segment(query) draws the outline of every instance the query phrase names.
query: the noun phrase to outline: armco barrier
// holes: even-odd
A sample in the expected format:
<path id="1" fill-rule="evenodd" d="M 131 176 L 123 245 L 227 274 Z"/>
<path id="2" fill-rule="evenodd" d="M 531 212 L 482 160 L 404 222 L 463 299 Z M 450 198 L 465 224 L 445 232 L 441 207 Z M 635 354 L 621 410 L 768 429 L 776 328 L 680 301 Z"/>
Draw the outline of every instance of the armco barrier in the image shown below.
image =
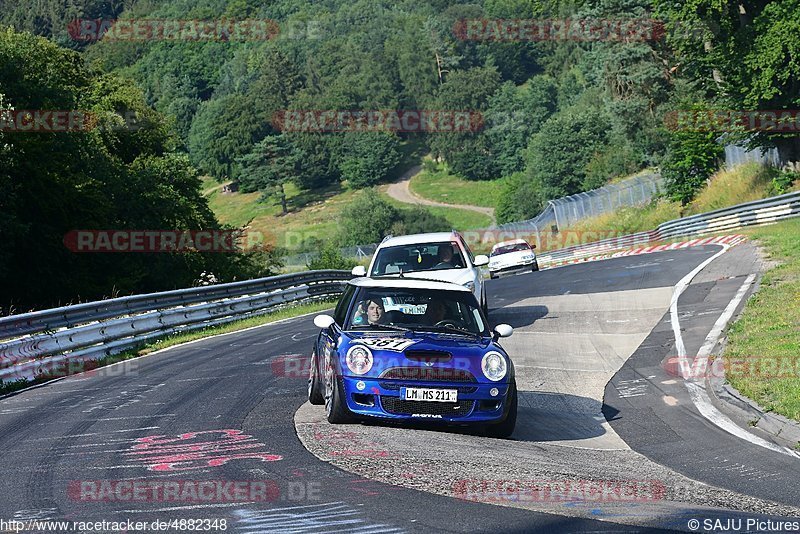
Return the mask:
<path id="1" fill-rule="evenodd" d="M 187 330 L 202 328 L 256 315 L 281 304 L 341 294 L 343 282 L 351 277 L 350 272 L 325 270 L 307 272 L 203 287 L 118 298 L 0 318 L 0 354 L 0 380 L 32 377 L 39 371 L 53 368 L 57 363 L 98 359 L 137 346 L 150 339 Z"/>
<path id="2" fill-rule="evenodd" d="M 653 242 L 682 237 L 698 236 L 738 229 L 745 227 L 771 223 L 790 218 L 800 216 L 800 191 L 781 195 L 670 221 L 661 224 L 655 230 L 618 237 L 539 254 L 539 266 L 552 266 L 592 257 L 600 256 L 627 248 L 646 245 Z"/>
<path id="3" fill-rule="evenodd" d="M 11 316 L 0 319 L 0 351 L 0 379 L 28 377 L 59 362 L 96 359 L 134 347 L 147 340 L 172 333 L 215 325 L 262 313 L 276 305 L 342 293 L 342 282 L 352 277 L 349 272 L 325 270 L 298 273 L 232 283 L 112 299 Z M 662 223 L 657 229 L 539 254 L 539 264 L 545 267 L 596 257 L 609 256 L 616 251 L 678 237 L 696 236 L 774 222 L 800 215 L 800 191 Z"/>

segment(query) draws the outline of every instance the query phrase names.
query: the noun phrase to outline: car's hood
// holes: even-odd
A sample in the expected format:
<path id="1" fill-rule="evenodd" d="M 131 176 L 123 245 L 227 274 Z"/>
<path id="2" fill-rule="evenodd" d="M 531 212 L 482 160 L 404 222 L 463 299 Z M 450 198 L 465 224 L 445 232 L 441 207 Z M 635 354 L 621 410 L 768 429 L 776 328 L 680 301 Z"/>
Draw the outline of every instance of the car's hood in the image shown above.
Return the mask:
<path id="1" fill-rule="evenodd" d="M 471 270 L 466 267 L 461 269 L 444 269 L 428 271 L 422 271 L 403 273 L 403 277 L 421 279 L 454 283 L 459 285 L 463 285 L 467 282 L 473 280 L 473 275 Z M 397 277 L 398 275 L 388 275 Z"/>

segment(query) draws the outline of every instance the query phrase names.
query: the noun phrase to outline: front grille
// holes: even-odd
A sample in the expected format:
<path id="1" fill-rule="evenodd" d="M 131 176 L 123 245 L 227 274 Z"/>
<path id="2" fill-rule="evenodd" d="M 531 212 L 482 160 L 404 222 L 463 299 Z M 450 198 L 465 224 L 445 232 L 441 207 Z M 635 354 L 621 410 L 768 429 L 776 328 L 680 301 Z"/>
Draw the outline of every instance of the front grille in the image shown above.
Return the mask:
<path id="1" fill-rule="evenodd" d="M 386 412 L 398 415 L 424 414 L 429 415 L 440 415 L 444 417 L 462 417 L 468 415 L 471 411 L 474 404 L 474 400 L 460 401 L 457 403 L 450 403 L 426 401 L 407 401 L 399 397 L 385 396 L 380 396 L 381 405 Z"/>
<path id="2" fill-rule="evenodd" d="M 396 367 L 385 370 L 379 378 L 383 380 L 407 380 L 418 381 L 441 382 L 458 382 L 473 383 L 477 382 L 473 375 L 469 371 L 462 369 L 426 367 Z"/>

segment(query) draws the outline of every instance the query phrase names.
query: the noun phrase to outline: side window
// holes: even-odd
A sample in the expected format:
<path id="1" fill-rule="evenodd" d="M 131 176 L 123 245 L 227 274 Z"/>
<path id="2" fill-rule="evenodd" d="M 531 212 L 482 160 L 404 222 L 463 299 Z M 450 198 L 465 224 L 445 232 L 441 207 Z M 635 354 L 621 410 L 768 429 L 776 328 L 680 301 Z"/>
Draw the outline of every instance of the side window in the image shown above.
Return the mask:
<path id="1" fill-rule="evenodd" d="M 335 309 L 333 317 L 336 322 L 340 327 L 344 326 L 345 321 L 348 308 L 356 288 L 352 285 L 348 284 Z"/>

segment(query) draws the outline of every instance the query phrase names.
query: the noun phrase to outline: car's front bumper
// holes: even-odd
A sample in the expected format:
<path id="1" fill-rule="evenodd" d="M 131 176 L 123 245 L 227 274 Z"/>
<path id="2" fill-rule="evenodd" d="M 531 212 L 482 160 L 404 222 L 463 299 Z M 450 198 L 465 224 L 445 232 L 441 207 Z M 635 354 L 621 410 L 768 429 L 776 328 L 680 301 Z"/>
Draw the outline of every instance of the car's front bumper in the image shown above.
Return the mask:
<path id="1" fill-rule="evenodd" d="M 533 268 L 538 269 L 538 259 L 534 259 L 510 265 L 504 265 L 496 267 L 490 267 L 489 270 L 492 275 L 508 272 L 516 271 L 520 270 Z"/>
<path id="2" fill-rule="evenodd" d="M 510 383 L 504 381 L 489 384 L 468 382 L 430 382 L 351 377 L 345 376 L 343 382 L 347 406 L 351 412 L 359 416 L 373 417 L 400 420 L 426 420 L 459 423 L 484 422 L 489 423 L 502 421 L 507 411 L 507 395 Z M 458 402 L 452 403 L 429 401 L 406 401 L 401 396 L 401 389 L 407 387 L 458 390 Z M 490 392 L 495 387 L 498 391 L 497 395 L 492 396 Z"/>

